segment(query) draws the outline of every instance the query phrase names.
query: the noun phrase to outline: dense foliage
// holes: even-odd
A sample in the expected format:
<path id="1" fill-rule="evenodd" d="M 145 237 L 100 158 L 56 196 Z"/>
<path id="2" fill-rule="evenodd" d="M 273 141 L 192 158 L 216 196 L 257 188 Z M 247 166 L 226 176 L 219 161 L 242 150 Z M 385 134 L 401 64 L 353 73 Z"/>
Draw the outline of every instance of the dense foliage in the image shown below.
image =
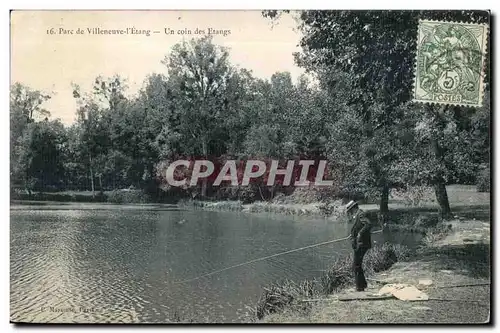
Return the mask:
<path id="1" fill-rule="evenodd" d="M 444 183 L 476 183 L 478 176 L 483 183 L 485 170 L 489 170 L 489 127 L 490 119 L 489 84 L 482 109 L 456 107 L 426 106 L 410 103 L 417 22 L 421 18 L 489 22 L 485 12 L 345 11 L 302 11 L 298 17 L 299 27 L 302 31 L 301 52 L 295 55 L 297 64 L 309 71 L 294 82 L 289 72 L 278 72 L 267 80 L 254 77 L 250 71 L 233 66 L 229 60 L 229 50 L 214 44 L 209 37 L 183 42 L 174 46 L 162 62 L 166 68 L 165 74 L 153 74 L 146 78 L 143 87 L 137 95 L 129 97 L 125 80 L 118 76 L 109 78 L 97 77 L 89 94 L 74 86 L 73 97 L 78 101 L 77 122 L 66 128 L 57 120 L 50 120 L 42 104 L 51 97 L 16 82 L 11 88 L 11 179 L 13 187 L 27 191 L 76 190 L 106 191 L 132 187 L 144 190 L 160 200 L 166 194 L 177 197 L 236 198 L 245 201 L 270 199 L 280 192 L 288 194 L 294 189 L 255 183 L 248 187 L 212 187 L 205 181 L 194 188 L 172 188 L 159 183 L 158 172 L 168 162 L 183 156 L 211 157 L 222 160 L 251 158 L 310 159 L 327 158 L 330 162 L 329 177 L 335 181 L 331 196 L 350 198 L 366 197 L 379 199 L 382 211 L 387 210 L 387 201 L 390 189 L 424 185 L 433 185 L 444 215 L 449 213 Z M 278 13 L 270 11 L 263 15 L 275 19 Z"/>

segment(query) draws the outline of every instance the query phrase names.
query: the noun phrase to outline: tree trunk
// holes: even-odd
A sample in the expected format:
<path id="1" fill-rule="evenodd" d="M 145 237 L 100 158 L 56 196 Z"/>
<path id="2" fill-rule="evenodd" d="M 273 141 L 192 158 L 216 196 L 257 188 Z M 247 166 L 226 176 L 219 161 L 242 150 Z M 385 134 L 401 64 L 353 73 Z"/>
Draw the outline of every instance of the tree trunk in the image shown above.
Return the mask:
<path id="1" fill-rule="evenodd" d="M 207 188 L 207 184 L 208 180 L 206 177 L 202 180 L 201 197 L 204 198 L 206 197 Z M 207 152 L 207 146 L 206 141 L 203 137 L 202 142 L 202 150 L 204 158 L 207 158 L 208 153 Z"/>
<path id="2" fill-rule="evenodd" d="M 27 171 L 25 176 L 24 183 L 25 190 L 29 197 L 31 197 L 32 194 L 30 180 L 29 182 L 30 176 L 29 178 L 28 173 Z"/>
<path id="3" fill-rule="evenodd" d="M 441 177 L 441 179 L 437 181 L 434 185 L 434 189 L 436 197 L 436 199 L 439 205 L 439 210 L 440 216 L 444 219 L 448 219 L 451 215 L 451 211 L 447 194 L 447 192 L 444 181 Z"/>
<path id="4" fill-rule="evenodd" d="M 99 174 L 99 180 L 100 192 L 103 192 L 102 179 L 102 174 Z"/>
<path id="5" fill-rule="evenodd" d="M 259 184 L 258 187 L 262 202 L 263 201 L 265 201 L 265 199 L 262 192 L 261 187 Z"/>
<path id="6" fill-rule="evenodd" d="M 440 207 L 439 212 L 443 219 L 448 219 L 451 215 L 451 211 L 448 198 L 444 180 L 441 173 L 438 172 L 435 176 L 433 184 L 437 201 Z M 435 158 L 442 164 L 442 155 L 443 157 L 442 149 L 439 144 L 436 138 L 433 138 L 431 142 L 432 144 L 432 149 L 435 155 Z"/>
<path id="7" fill-rule="evenodd" d="M 92 163 L 92 158 L 91 154 L 89 154 L 90 166 L 90 176 L 91 184 L 92 196 L 94 199 L 95 195 L 94 178 Z"/>
<path id="8" fill-rule="evenodd" d="M 389 208 L 388 210 L 389 195 L 390 189 L 388 185 L 389 184 L 384 184 L 384 185 L 381 192 L 380 206 L 378 218 L 381 225 L 387 222 L 388 214 Z"/>

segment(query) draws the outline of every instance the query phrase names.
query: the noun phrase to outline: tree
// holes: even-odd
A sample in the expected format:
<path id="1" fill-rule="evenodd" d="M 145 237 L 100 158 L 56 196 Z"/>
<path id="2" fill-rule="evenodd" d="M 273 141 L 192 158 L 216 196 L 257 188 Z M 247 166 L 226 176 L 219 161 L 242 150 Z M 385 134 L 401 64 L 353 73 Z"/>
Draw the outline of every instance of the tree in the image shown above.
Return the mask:
<path id="1" fill-rule="evenodd" d="M 62 147 L 63 165 L 65 171 L 64 186 L 66 189 L 77 190 L 87 190 L 89 186 L 89 182 L 88 171 L 86 162 L 88 158 L 83 150 L 82 150 L 79 124 L 77 123 L 66 128 L 66 132 L 67 140 Z"/>
<path id="2" fill-rule="evenodd" d="M 459 107 L 447 106 L 436 112 L 429 107 L 421 108 L 414 105 L 408 105 L 405 113 L 408 121 L 412 124 L 411 133 L 412 140 L 407 142 L 406 149 L 395 167 L 397 171 L 393 173 L 393 177 L 404 183 L 421 185 L 426 184 L 433 184 L 436 192 L 441 192 L 436 197 L 439 202 L 442 217 L 449 215 L 450 209 L 444 183 L 456 183 L 475 184 L 477 176 L 480 172 L 482 164 L 489 163 L 489 111 L 483 111 L 488 105 L 476 111 L 470 109 L 466 110 Z"/>
<path id="3" fill-rule="evenodd" d="M 124 140 L 125 136 L 119 131 L 113 130 L 122 122 L 126 122 L 125 111 L 128 105 L 128 101 L 125 96 L 125 92 L 127 87 L 123 79 L 116 75 L 114 77 L 106 78 L 99 76 L 94 81 L 92 94 L 83 94 L 79 86 L 75 85 L 73 91 L 73 97 L 78 100 L 77 121 L 79 149 L 82 155 L 85 156 L 85 164 L 89 171 L 89 176 L 92 194 L 95 195 L 95 178 L 98 177 L 101 192 L 103 190 L 102 177 L 103 179 L 106 157 L 111 149 L 129 147 L 128 137 Z"/>
<path id="4" fill-rule="evenodd" d="M 170 154 L 173 146 L 177 152 L 201 156 L 207 159 L 209 155 L 219 155 L 225 151 L 228 140 L 228 132 L 225 127 L 225 120 L 237 110 L 230 108 L 233 102 L 230 98 L 238 98 L 233 94 L 229 94 L 234 71 L 228 60 L 229 53 L 227 49 L 213 44 L 210 36 L 199 39 L 195 39 L 177 44 L 173 48 L 171 53 L 162 62 L 167 66 L 172 99 L 170 103 L 172 110 L 171 121 L 162 128 L 162 139 Z M 206 197 L 207 183 L 205 178 L 202 183 L 201 195 Z"/>
<path id="5" fill-rule="evenodd" d="M 66 139 L 64 127 L 59 121 L 51 121 L 46 120 L 39 122 L 34 122 L 29 124 L 18 141 L 16 148 L 16 154 L 17 158 L 14 164 L 13 172 L 21 177 L 25 188 L 30 194 L 33 189 L 45 190 L 58 188 L 62 186 L 64 178 L 64 171 L 62 155 L 62 147 Z"/>
<path id="6" fill-rule="evenodd" d="M 21 166 L 16 165 L 20 158 L 19 154 L 24 151 L 24 148 L 20 147 L 22 138 L 29 124 L 48 116 L 51 114 L 42 106 L 46 101 L 50 99 L 49 95 L 37 90 L 32 89 L 20 83 L 16 83 L 11 86 L 10 93 L 10 125 L 11 177 L 11 182 L 16 183 L 22 183 L 26 184 L 25 174 L 27 165 Z"/>
<path id="7" fill-rule="evenodd" d="M 51 98 L 49 95 L 37 90 L 32 89 L 19 83 L 15 83 L 11 86 L 10 95 L 10 103 L 11 113 L 17 113 L 23 116 L 26 122 L 33 122 L 39 116 L 49 116 L 51 113 L 42 107 L 43 103 Z"/>
<path id="8" fill-rule="evenodd" d="M 422 18 L 440 20 L 447 20 L 475 22 L 487 22 L 489 17 L 488 12 L 472 11 L 301 11 L 300 16 L 300 27 L 303 33 L 301 42 L 302 52 L 296 54 L 296 62 L 310 71 L 320 73 L 319 78 L 326 84 L 338 88 L 336 76 L 340 73 L 349 79 L 345 96 L 348 104 L 357 106 L 361 111 L 362 126 L 366 129 L 366 140 L 372 140 L 373 129 L 380 126 L 394 133 L 390 128 L 402 120 L 399 107 L 409 101 L 412 87 L 414 60 L 414 52 L 418 21 Z M 435 175 L 433 186 L 444 217 L 450 214 L 443 176 Z M 388 196 L 389 182 L 382 171 L 377 182 L 382 184 L 381 212 L 385 210 L 385 203 Z M 380 160 L 390 163 L 398 159 L 390 149 L 389 154 Z M 433 152 L 439 161 L 439 153 L 441 149 L 438 141 L 434 139 Z M 378 105 L 384 111 L 375 114 L 371 105 Z M 374 175 L 381 166 L 372 162 Z M 277 12 L 271 11 L 264 14 L 270 17 L 276 17 Z M 431 106 L 432 112 L 439 113 L 440 106 Z M 333 79 L 324 79 L 332 74 Z"/>

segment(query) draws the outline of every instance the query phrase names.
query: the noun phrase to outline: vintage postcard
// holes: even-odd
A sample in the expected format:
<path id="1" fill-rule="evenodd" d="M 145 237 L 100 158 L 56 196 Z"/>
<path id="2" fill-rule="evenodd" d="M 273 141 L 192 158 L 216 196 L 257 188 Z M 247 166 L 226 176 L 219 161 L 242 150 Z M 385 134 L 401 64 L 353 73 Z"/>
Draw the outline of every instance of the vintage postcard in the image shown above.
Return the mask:
<path id="1" fill-rule="evenodd" d="M 10 322 L 15 323 L 110 323 L 125 324 L 246 323 L 375 324 L 490 323 L 491 295 L 490 231 L 491 149 L 490 11 L 344 11 L 326 10 L 197 11 L 13 10 L 10 14 Z"/>

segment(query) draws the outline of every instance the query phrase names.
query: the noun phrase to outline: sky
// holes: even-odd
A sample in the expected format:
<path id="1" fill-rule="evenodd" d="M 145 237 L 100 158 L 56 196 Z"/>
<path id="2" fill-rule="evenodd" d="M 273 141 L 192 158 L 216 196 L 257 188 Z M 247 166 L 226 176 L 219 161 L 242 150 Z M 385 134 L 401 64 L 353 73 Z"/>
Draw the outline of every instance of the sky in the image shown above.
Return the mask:
<path id="1" fill-rule="evenodd" d="M 66 126 L 75 121 L 76 102 L 72 96 L 71 83 L 79 84 L 83 90 L 89 91 L 97 75 L 108 77 L 118 74 L 127 79 L 130 95 L 134 94 L 142 87 L 145 77 L 152 73 L 166 73 L 166 68 L 161 62 L 170 51 L 171 47 L 182 40 L 200 36 L 194 32 L 199 28 L 207 33 L 208 29 L 232 31 L 227 36 L 214 35 L 214 43 L 228 47 L 232 64 L 252 71 L 255 77 L 268 78 L 277 71 L 289 71 L 295 80 L 303 71 L 294 64 L 293 53 L 301 50 L 298 46 L 300 35 L 296 28 L 297 24 L 290 15 L 283 15 L 275 24 L 262 16 L 260 11 L 13 11 L 11 15 L 11 83 L 20 82 L 32 88 L 51 94 L 52 98 L 43 106 L 51 112 L 51 119 L 59 118 Z M 88 33 L 94 28 L 107 29 L 151 30 L 150 37 L 144 34 L 104 35 Z M 174 33 L 165 34 L 165 29 Z M 191 34 L 181 33 L 190 30 Z M 85 33 L 79 34 L 78 28 Z"/>

